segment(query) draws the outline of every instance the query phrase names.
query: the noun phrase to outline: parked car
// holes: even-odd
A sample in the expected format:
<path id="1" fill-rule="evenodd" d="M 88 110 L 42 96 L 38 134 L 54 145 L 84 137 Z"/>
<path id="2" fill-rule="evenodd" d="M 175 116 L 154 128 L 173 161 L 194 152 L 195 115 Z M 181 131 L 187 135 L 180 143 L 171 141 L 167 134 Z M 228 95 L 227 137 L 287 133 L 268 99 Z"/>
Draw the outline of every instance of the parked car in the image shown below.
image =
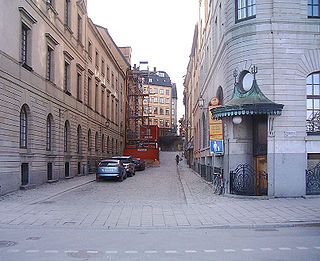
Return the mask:
<path id="1" fill-rule="evenodd" d="M 121 160 L 113 159 L 104 159 L 106 160 L 101 160 L 98 165 L 96 175 L 96 181 L 100 181 L 101 179 L 110 178 L 115 178 L 119 180 L 121 182 L 125 179 L 127 178 L 127 173 L 123 164 Z"/>
<path id="2" fill-rule="evenodd" d="M 143 170 L 145 169 L 145 165 L 144 161 L 139 158 L 133 158 L 133 162 L 135 163 L 135 170 Z"/>
<path id="3" fill-rule="evenodd" d="M 128 176 L 131 177 L 134 175 L 135 175 L 135 165 L 132 159 L 132 156 L 115 156 L 111 158 L 114 159 L 116 159 L 121 161 L 122 163 L 123 164 Z"/>

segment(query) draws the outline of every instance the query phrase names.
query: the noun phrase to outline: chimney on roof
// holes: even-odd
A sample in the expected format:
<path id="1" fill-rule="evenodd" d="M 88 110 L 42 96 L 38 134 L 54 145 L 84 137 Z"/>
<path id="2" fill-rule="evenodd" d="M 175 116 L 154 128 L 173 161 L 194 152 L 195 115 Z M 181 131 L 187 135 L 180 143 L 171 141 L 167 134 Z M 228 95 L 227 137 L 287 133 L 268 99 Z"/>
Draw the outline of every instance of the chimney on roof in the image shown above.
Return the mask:
<path id="1" fill-rule="evenodd" d="M 156 67 L 154 67 L 154 72 L 156 72 Z"/>

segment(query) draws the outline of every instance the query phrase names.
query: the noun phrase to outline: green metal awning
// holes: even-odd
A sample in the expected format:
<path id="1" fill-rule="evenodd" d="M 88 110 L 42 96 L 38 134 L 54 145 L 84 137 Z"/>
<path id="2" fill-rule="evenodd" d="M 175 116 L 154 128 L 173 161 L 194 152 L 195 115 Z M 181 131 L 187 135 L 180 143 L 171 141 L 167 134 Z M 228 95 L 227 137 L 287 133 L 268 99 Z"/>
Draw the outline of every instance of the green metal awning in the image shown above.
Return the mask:
<path id="1" fill-rule="evenodd" d="M 254 78 L 251 89 L 247 91 L 244 90 L 240 83 L 235 83 L 233 95 L 230 101 L 223 106 L 211 109 L 211 113 L 213 118 L 217 119 L 227 117 L 246 115 L 281 115 L 284 105 L 275 103 L 267 98 L 262 92 L 258 86 L 256 79 Z"/>

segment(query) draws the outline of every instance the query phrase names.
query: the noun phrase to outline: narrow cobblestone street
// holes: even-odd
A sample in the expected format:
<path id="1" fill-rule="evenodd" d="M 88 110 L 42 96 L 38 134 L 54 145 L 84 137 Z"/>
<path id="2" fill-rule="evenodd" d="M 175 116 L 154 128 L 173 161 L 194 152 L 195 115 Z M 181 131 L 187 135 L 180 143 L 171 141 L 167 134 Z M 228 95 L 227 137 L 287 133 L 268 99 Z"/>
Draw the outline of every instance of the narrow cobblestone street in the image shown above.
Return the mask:
<path id="1" fill-rule="evenodd" d="M 310 224 L 320 222 L 320 198 L 287 198 L 265 199 L 236 198 L 224 196 L 218 196 L 213 193 L 212 187 L 186 166 L 183 160 L 177 168 L 174 160 L 176 153 L 170 152 L 162 152 L 160 157 L 161 163 L 159 168 L 148 168 L 144 171 L 136 172 L 135 176 L 122 182 L 113 181 L 95 182 L 93 175 L 89 176 L 76 177 L 70 180 L 64 180 L 54 184 L 47 184 L 28 191 L 19 191 L 0 197 L 0 226 L 18 226 L 93 227 L 115 228 L 170 227 L 253 227 L 270 225 L 291 226 L 299 224 Z"/>

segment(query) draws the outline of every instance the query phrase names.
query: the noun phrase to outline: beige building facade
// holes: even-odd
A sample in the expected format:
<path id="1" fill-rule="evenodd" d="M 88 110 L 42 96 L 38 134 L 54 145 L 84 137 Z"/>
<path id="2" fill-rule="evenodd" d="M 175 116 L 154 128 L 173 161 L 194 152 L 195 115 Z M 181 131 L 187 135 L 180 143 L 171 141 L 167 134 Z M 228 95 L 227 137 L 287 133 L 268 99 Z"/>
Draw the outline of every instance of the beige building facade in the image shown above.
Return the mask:
<path id="1" fill-rule="evenodd" d="M 0 15 L 0 23 L 7 26 L 1 28 L 1 34 L 5 35 L 0 42 L 0 118 L 0 195 L 22 188 L 27 188 L 44 183 L 94 172 L 97 162 L 100 158 L 122 153 L 124 144 L 124 115 L 123 104 L 125 91 L 127 63 L 109 35 L 93 24 L 87 14 L 87 0 L 55 1 L 14 0 L 14 1 L 0 1 L 0 10 L 7 10 Z"/>

